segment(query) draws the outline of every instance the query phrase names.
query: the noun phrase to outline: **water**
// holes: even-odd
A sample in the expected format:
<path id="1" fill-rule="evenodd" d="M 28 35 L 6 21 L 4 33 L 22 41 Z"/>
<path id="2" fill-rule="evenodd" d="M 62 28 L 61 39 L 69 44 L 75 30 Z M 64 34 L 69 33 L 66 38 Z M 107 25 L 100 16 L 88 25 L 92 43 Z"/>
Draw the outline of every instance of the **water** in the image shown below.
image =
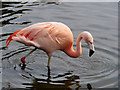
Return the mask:
<path id="1" fill-rule="evenodd" d="M 1 17 L 3 18 L 0 20 L 2 23 L 2 35 L 1 39 L 2 45 L 1 49 L 2 51 L 2 77 L 3 87 L 8 88 L 8 87 L 15 88 L 24 88 L 35 89 L 39 90 L 41 88 L 64 88 L 75 89 L 88 88 L 90 90 L 90 86 L 93 88 L 117 88 L 118 86 L 118 30 L 117 3 L 98 3 L 92 2 L 94 3 L 74 2 L 64 2 L 58 5 L 50 3 L 46 4 L 35 2 L 15 2 L 12 3 L 2 3 L 3 8 L 1 10 L 3 11 Z M 85 42 L 82 40 L 83 54 L 78 58 L 71 58 L 64 53 L 60 51 L 55 51 L 51 59 L 51 64 L 50 69 L 46 67 L 47 63 L 47 57 L 46 53 L 40 50 L 37 50 L 28 57 L 27 58 L 27 66 L 25 70 L 21 70 L 20 63 L 20 58 L 34 48 L 32 47 L 27 47 L 22 44 L 15 42 L 10 43 L 9 47 L 5 49 L 5 44 L 6 40 L 9 36 L 11 34 L 16 31 L 33 24 L 39 22 L 44 22 L 48 21 L 53 21 L 60 22 L 64 23 L 70 27 L 73 33 L 74 37 L 74 50 L 76 47 L 76 39 L 79 34 L 83 31 L 88 31 L 93 34 L 96 52 L 92 57 L 88 57 L 88 48 Z"/>

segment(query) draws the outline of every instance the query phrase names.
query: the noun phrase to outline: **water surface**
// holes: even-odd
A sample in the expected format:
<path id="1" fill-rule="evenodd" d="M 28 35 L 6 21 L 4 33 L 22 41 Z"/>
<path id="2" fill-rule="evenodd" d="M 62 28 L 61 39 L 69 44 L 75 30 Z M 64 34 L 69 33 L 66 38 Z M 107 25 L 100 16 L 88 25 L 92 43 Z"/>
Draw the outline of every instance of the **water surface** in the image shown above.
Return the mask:
<path id="1" fill-rule="evenodd" d="M 117 53 L 118 47 L 118 35 L 117 19 L 118 21 L 117 12 L 117 3 L 85 3 L 81 2 L 73 3 L 64 2 L 59 5 L 53 4 L 52 3 L 46 4 L 42 4 L 37 2 L 31 3 L 33 2 L 23 2 L 25 3 L 18 2 L 4 3 L 1 5 L 3 6 L 2 11 L 2 16 L 1 14 L 2 19 L 0 20 L 3 24 L 2 25 L 2 33 L 1 37 L 2 47 L 0 47 L 3 53 L 2 58 L 3 67 L 2 68 L 3 87 L 8 88 L 8 87 L 15 88 L 27 88 L 31 89 L 50 88 L 67 88 L 72 89 L 87 88 L 91 86 L 93 88 L 117 88 L 118 86 L 118 51 Z M 34 48 L 30 47 L 24 45 L 20 43 L 14 42 L 10 43 L 9 47 L 5 49 L 5 44 L 6 40 L 9 36 L 11 34 L 16 31 L 33 24 L 39 22 L 45 22 L 50 21 L 61 22 L 69 26 L 73 32 L 74 38 L 74 49 L 76 49 L 76 39 L 79 34 L 83 31 L 89 31 L 93 35 L 94 39 L 95 46 L 96 52 L 92 57 L 88 57 L 88 47 L 84 41 L 82 41 L 83 53 L 79 58 L 71 58 L 61 51 L 57 51 L 53 53 L 51 60 L 51 65 L 49 70 L 46 66 L 47 64 L 47 57 L 46 53 L 40 50 L 37 50 L 28 57 L 27 58 L 27 66 L 25 70 L 21 70 L 21 67 L 19 66 L 21 57 L 22 57 L 31 50 Z"/>

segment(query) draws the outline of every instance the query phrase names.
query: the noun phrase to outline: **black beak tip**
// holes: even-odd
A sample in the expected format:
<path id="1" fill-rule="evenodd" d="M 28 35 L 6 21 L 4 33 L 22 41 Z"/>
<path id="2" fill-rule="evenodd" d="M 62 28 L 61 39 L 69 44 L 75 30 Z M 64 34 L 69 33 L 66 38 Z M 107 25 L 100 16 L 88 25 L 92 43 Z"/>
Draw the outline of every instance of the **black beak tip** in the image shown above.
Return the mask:
<path id="1" fill-rule="evenodd" d="M 89 53 L 89 57 L 91 57 L 93 55 L 95 51 L 94 51 L 90 49 Z"/>

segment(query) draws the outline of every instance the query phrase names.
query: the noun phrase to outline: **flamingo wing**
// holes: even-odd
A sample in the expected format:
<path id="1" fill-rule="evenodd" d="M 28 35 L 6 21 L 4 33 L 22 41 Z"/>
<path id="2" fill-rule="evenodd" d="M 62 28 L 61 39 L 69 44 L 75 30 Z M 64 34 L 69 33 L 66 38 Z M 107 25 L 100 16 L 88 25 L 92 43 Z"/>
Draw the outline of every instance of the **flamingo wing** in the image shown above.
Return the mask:
<path id="1" fill-rule="evenodd" d="M 46 23 L 40 23 L 34 24 L 30 26 L 23 29 L 19 30 L 15 32 L 11 35 L 9 37 L 6 42 L 6 48 L 8 46 L 11 41 L 17 41 L 22 43 L 26 45 L 30 45 L 38 47 L 40 47 L 40 43 L 39 45 L 36 41 L 35 43 L 36 39 L 37 39 L 43 36 L 45 36 L 45 35 L 48 29 L 49 30 L 51 28 L 52 28 L 50 23 L 44 22 Z M 50 30 L 49 33 L 51 33 Z"/>
<path id="2" fill-rule="evenodd" d="M 56 50 L 62 50 L 62 49 L 67 47 L 73 43 L 73 36 L 71 30 L 65 25 L 61 23 L 53 22 L 42 22 L 44 23 L 39 23 L 31 25 L 32 26 L 27 27 L 15 32 L 11 35 L 10 36 L 7 40 L 6 42 L 6 46 L 8 46 L 11 41 L 17 41 L 29 46 L 34 46 L 43 50 L 47 52 L 54 52 Z"/>

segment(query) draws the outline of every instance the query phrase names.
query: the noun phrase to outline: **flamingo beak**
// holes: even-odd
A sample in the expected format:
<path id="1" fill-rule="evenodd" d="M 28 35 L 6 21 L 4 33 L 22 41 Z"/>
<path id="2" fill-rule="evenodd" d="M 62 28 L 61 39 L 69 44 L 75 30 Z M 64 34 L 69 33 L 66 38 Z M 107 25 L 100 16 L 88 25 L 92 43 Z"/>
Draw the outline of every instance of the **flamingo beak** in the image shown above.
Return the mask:
<path id="1" fill-rule="evenodd" d="M 95 51 L 94 44 L 89 43 L 91 44 L 89 44 L 90 48 L 89 53 L 89 57 L 91 57 L 94 53 Z"/>

